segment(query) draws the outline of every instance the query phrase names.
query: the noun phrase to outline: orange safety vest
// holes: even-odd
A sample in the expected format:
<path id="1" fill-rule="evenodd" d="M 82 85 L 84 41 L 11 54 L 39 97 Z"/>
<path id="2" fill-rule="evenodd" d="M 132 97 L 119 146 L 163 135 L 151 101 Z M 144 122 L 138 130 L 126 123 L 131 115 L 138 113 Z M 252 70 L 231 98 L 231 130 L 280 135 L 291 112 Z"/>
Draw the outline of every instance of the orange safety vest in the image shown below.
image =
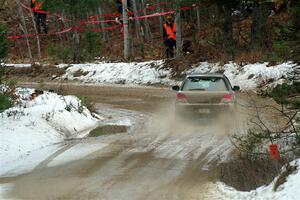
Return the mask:
<path id="1" fill-rule="evenodd" d="M 34 4 L 33 10 L 34 12 L 43 11 L 41 10 L 42 4 L 42 2 L 38 1 L 40 2 L 36 2 L 36 0 L 32 0 L 33 5 Z"/>
<path id="2" fill-rule="evenodd" d="M 176 40 L 176 25 L 177 24 L 173 23 L 173 30 L 169 25 L 168 26 L 166 22 L 164 25 L 165 30 L 168 35 L 168 39 L 172 39 Z"/>

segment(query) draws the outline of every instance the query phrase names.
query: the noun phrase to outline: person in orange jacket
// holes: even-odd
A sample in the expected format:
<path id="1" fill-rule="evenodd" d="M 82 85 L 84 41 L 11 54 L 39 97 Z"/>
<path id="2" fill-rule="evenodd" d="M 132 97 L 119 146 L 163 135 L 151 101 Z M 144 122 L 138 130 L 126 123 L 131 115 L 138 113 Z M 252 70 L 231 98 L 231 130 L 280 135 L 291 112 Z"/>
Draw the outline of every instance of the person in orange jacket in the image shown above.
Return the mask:
<path id="1" fill-rule="evenodd" d="M 31 7 L 33 11 L 35 18 L 37 29 L 39 34 L 40 32 L 41 34 L 41 27 L 42 27 L 45 34 L 49 33 L 48 32 L 48 29 L 46 24 L 47 14 L 46 12 L 42 10 L 42 4 L 41 0 L 31 0 Z"/>
<path id="2" fill-rule="evenodd" d="M 166 21 L 163 26 L 163 37 L 166 48 L 166 50 L 167 58 L 174 57 L 174 51 L 176 47 L 176 25 L 174 21 L 172 16 L 168 16 Z"/>

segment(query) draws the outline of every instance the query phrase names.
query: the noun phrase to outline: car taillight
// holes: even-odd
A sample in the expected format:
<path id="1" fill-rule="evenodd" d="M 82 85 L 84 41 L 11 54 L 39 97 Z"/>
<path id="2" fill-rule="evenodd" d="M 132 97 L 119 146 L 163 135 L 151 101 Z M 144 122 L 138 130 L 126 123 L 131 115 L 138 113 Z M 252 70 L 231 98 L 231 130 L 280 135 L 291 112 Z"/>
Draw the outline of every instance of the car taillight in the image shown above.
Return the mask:
<path id="1" fill-rule="evenodd" d="M 187 100 L 187 98 L 185 94 L 181 93 L 177 93 L 176 97 L 177 99 L 177 101 L 182 102 L 186 102 Z"/>
<path id="2" fill-rule="evenodd" d="M 225 93 L 223 97 L 222 102 L 227 103 L 228 103 L 232 102 L 234 98 L 233 94 Z"/>

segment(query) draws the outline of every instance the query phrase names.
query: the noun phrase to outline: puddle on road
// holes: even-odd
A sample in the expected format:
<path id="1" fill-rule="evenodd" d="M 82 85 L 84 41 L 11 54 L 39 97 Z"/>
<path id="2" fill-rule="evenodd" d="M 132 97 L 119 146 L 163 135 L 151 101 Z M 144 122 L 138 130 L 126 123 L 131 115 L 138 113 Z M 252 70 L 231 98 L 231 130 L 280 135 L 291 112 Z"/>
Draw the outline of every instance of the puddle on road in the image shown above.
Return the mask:
<path id="1" fill-rule="evenodd" d="M 104 135 L 108 135 L 120 133 L 126 133 L 130 127 L 129 126 L 119 125 L 102 125 L 104 126 L 100 126 L 93 130 L 89 133 L 88 137 L 98 137 Z"/>

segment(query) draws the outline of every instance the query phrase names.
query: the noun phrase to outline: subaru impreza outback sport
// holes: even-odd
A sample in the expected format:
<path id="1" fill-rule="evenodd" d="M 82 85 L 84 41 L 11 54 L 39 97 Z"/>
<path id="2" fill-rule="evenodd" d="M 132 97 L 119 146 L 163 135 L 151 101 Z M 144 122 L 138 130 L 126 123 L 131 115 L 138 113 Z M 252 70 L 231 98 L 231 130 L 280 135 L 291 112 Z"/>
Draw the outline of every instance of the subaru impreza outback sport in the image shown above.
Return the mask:
<path id="1" fill-rule="evenodd" d="M 235 91 L 240 90 L 239 86 L 232 87 L 229 80 L 225 75 L 221 74 L 191 74 L 186 77 L 181 86 L 173 86 L 173 90 L 177 91 L 176 96 L 175 113 L 181 117 L 214 117 L 218 116 L 222 114 L 234 114 L 236 106 L 236 96 Z"/>

